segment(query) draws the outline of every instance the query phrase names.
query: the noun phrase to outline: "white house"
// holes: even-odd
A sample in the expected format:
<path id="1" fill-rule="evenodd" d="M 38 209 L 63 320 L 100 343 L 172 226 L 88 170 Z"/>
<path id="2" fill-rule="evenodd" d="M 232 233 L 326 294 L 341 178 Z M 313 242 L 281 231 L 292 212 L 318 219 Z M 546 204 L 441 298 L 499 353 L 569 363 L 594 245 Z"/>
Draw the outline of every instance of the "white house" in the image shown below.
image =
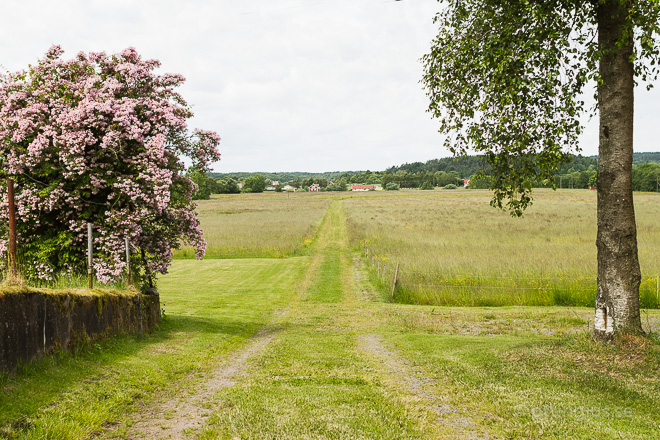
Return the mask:
<path id="1" fill-rule="evenodd" d="M 376 185 L 352 185 L 351 190 L 352 191 L 364 191 L 375 190 L 377 189 Z"/>

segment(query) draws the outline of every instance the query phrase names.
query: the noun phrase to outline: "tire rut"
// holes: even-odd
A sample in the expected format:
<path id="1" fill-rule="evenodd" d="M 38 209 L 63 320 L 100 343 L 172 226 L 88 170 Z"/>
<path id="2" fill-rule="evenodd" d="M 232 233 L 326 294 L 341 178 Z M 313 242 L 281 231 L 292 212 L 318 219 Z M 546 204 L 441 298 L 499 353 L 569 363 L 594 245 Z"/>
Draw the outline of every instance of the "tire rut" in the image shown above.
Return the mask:
<path id="1" fill-rule="evenodd" d="M 382 336 L 375 334 L 363 334 L 358 336 L 358 348 L 382 369 L 387 379 L 393 386 L 412 398 L 419 406 L 424 407 L 438 415 L 437 423 L 443 426 L 457 438 L 475 440 L 486 440 L 490 438 L 485 434 L 479 434 L 473 431 L 475 424 L 472 418 L 460 415 L 459 410 L 444 402 L 441 396 L 430 390 L 437 385 L 434 379 L 419 374 L 414 369 L 398 352 L 387 347 L 382 340 Z"/>
<path id="2" fill-rule="evenodd" d="M 252 336 L 248 344 L 224 362 L 210 374 L 210 379 L 199 385 L 197 393 L 171 399 L 158 408 L 146 412 L 129 430 L 126 438 L 130 440 L 143 439 L 157 440 L 164 439 L 184 439 L 189 438 L 196 432 L 204 426 L 212 411 L 209 406 L 218 391 L 234 385 L 240 377 L 245 375 L 249 359 L 255 357 L 264 352 L 279 330 L 269 327 L 265 327 Z"/>
<path id="3" fill-rule="evenodd" d="M 322 257 L 321 252 L 315 252 L 304 277 L 296 288 L 298 293 L 286 307 L 275 310 L 271 322 L 250 338 L 250 342 L 224 362 L 212 372 L 207 380 L 199 385 L 196 393 L 176 397 L 151 410 L 144 411 L 134 425 L 129 428 L 125 438 L 129 440 L 146 439 L 152 440 L 172 439 L 176 440 L 190 438 L 203 428 L 213 411 L 213 400 L 218 391 L 235 385 L 241 376 L 245 375 L 249 359 L 257 356 L 265 351 L 279 330 L 276 326 L 302 299 L 312 281 L 313 274 L 318 270 Z M 329 225 L 324 221 L 321 226 L 315 248 L 327 246 Z"/>

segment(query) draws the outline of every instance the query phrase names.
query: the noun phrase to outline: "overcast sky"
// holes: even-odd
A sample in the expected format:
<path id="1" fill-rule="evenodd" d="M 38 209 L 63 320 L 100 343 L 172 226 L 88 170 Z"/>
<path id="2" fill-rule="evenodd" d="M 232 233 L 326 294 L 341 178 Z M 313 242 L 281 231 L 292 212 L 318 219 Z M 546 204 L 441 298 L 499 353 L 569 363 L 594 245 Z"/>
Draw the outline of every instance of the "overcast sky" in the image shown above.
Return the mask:
<path id="1" fill-rule="evenodd" d="M 431 20 L 440 7 L 435 0 L 203 0 L 184 1 L 144 0 L 71 0 L 45 1 L 26 0 L 5 2 L 0 17 L 0 64 L 7 70 L 20 70 L 41 57 L 52 44 L 60 44 L 69 58 L 81 51 L 118 52 L 127 47 L 134 46 L 143 57 L 161 59 L 163 72 L 182 73 L 188 81 L 181 91 L 196 113 L 191 125 L 220 133 L 222 160 L 214 166 L 215 171 L 291 171 L 382 170 L 393 165 L 449 156 L 437 131 L 438 124 L 426 113 L 427 99 L 419 83 L 423 71 L 419 58 L 428 51 L 436 30 Z M 639 89 L 636 98 L 635 151 L 660 151 L 655 130 L 660 112 L 660 91 Z M 583 154 L 592 155 L 597 153 L 597 124 L 591 122 L 582 141 Z"/>

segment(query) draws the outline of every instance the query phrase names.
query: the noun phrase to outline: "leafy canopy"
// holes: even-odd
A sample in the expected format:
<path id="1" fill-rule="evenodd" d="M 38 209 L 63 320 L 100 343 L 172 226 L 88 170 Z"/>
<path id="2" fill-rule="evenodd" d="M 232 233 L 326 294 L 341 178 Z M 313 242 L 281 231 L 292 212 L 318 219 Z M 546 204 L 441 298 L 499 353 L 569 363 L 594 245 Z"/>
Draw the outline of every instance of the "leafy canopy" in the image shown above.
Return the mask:
<path id="1" fill-rule="evenodd" d="M 569 158 L 567 153 L 579 150 L 578 137 L 581 131 L 580 116 L 587 110 L 581 97 L 588 81 L 599 82 L 598 61 L 604 53 L 598 48 L 596 12 L 599 3 L 613 0 L 447 0 L 441 2 L 445 8 L 433 19 L 439 25 L 439 32 L 432 45 L 431 51 L 422 58 L 425 70 L 422 82 L 431 101 L 428 110 L 440 123 L 440 132 L 446 135 L 445 146 L 456 155 L 464 155 L 473 150 L 484 154 L 492 176 L 491 187 L 494 191 L 493 206 L 510 209 L 513 215 L 520 215 L 531 202 L 530 196 L 532 180 L 551 181 L 554 174 Z M 659 72 L 657 67 L 660 6 L 658 0 L 616 1 L 628 8 L 628 23 L 620 39 L 620 45 L 633 40 L 635 44 L 635 74 L 643 80 L 654 80 Z"/>

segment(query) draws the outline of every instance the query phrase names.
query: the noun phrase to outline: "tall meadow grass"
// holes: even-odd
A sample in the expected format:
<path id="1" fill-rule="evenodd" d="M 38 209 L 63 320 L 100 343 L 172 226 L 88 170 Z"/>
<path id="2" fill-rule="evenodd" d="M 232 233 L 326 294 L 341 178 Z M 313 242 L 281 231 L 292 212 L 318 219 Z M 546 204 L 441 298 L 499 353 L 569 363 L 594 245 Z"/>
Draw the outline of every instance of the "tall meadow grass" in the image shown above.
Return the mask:
<path id="1" fill-rule="evenodd" d="M 321 194 L 307 193 L 269 193 L 258 194 L 214 195 L 211 200 L 199 201 L 197 210 L 207 243 L 206 258 L 240 258 L 261 257 L 280 258 L 305 255 L 314 238 L 316 231 L 331 200 Z M 194 250 L 189 246 L 175 252 L 175 259 L 194 258 Z"/>
<path id="2" fill-rule="evenodd" d="M 344 201 L 352 244 L 370 249 L 369 260 L 385 290 L 390 290 L 395 264 L 400 264 L 396 294 L 396 301 L 421 304 L 474 306 L 525 305 L 568 305 L 593 306 L 596 288 L 596 193 L 588 190 L 534 190 L 535 201 L 522 218 L 514 218 L 489 206 L 490 192 L 477 190 L 433 191 L 406 191 L 382 193 L 375 197 L 352 198 Z M 643 275 L 640 297 L 642 307 L 658 307 L 656 284 L 660 268 L 660 196 L 652 193 L 635 194 L 640 260 Z"/>

